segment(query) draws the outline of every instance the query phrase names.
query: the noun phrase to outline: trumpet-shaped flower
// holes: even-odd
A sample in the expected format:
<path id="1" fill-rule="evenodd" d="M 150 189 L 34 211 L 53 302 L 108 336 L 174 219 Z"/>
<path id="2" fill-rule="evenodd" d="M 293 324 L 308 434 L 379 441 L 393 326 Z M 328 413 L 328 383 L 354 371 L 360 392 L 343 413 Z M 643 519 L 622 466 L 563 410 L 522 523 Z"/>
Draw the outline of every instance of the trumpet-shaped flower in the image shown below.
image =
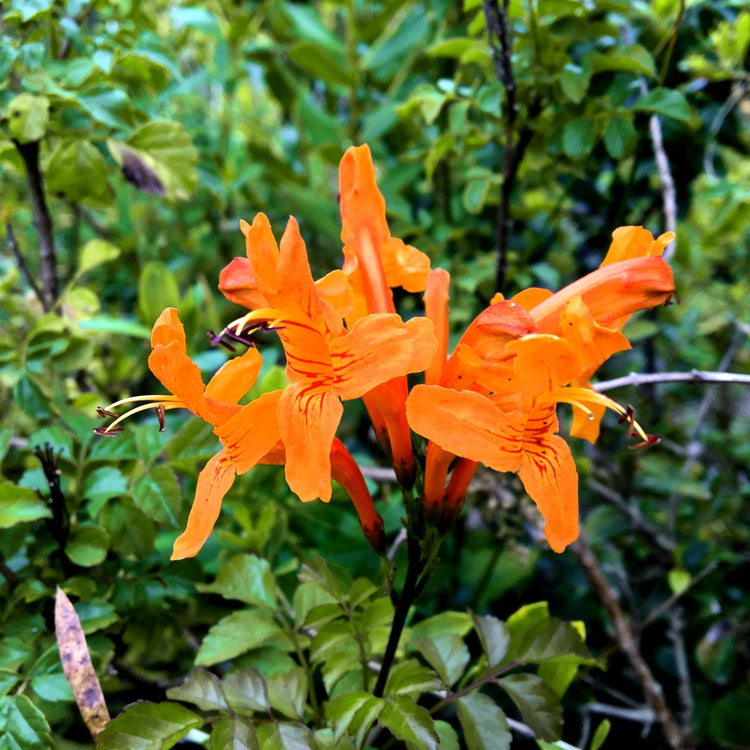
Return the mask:
<path id="1" fill-rule="evenodd" d="M 261 355 L 253 348 L 224 364 L 207 385 L 203 383 L 199 369 L 187 354 L 184 328 L 174 308 L 166 308 L 155 322 L 152 332 L 149 368 L 171 394 L 133 397 L 119 401 L 100 411 L 101 415 L 114 415 L 110 410 L 128 403 L 140 404 L 113 421 L 108 427 L 96 430 L 100 434 L 117 435 L 122 419 L 155 407 L 161 421 L 164 410 L 186 408 L 213 425 L 216 434 L 232 436 L 238 424 L 243 425 L 242 434 L 224 442 L 222 449 L 208 461 L 198 478 L 195 496 L 185 531 L 175 541 L 172 559 L 180 559 L 195 555 L 209 537 L 220 512 L 222 501 L 237 475 L 246 472 L 258 463 L 283 464 L 285 460 L 277 411 L 282 391 L 268 392 L 243 407 L 237 403 L 256 381 L 261 365 Z M 349 493 L 359 514 L 363 532 L 374 547 L 382 535 L 382 523 L 355 462 L 344 446 L 337 440 L 331 448 L 332 475 Z"/>
<path id="2" fill-rule="evenodd" d="M 325 284 L 323 293 L 313 282 L 305 247 L 295 220 L 291 217 L 278 248 L 266 217 L 259 213 L 252 225 L 242 224 L 247 240 L 247 253 L 257 291 L 270 306 L 256 309 L 228 326 L 238 334 L 251 325 L 269 324 L 276 330 L 286 352 L 288 385 L 278 400 L 278 420 L 286 456 L 286 476 L 289 486 L 303 500 L 330 499 L 330 455 L 335 433 L 343 412 L 342 401 L 360 398 L 378 386 L 400 376 L 424 369 L 433 354 L 434 339 L 430 322 L 420 317 L 404 323 L 396 314 L 370 314 L 356 321 L 349 332 L 344 326 L 341 315 L 349 299 L 337 276 Z M 233 274 L 225 270 L 222 289 L 233 284 Z"/>
<path id="3" fill-rule="evenodd" d="M 656 254 L 670 239 L 669 235 L 645 243 L 641 228 L 623 228 L 616 233 L 611 253 L 616 259 L 554 295 L 543 290 L 527 290 L 510 301 L 499 299 L 475 319 L 444 366 L 433 374 L 427 384 L 414 388 L 406 404 L 410 426 L 440 448 L 429 447 L 424 490 L 427 502 L 438 502 L 450 459 L 457 455 L 469 462 L 481 462 L 500 471 L 516 471 L 531 498 L 535 501 L 546 521 L 545 532 L 551 547 L 560 552 L 578 536 L 577 473 L 569 447 L 557 433 L 556 403 L 570 403 L 585 420 L 597 423 L 606 407 L 618 412 L 647 443 L 654 441 L 633 420 L 629 411 L 591 388 L 587 379 L 608 356 L 630 346 L 620 329 L 632 312 L 666 302 L 675 290 L 670 268 Z M 462 486 L 473 465 L 469 463 L 448 484 Z M 596 435 L 578 425 L 578 432 L 594 440 Z M 455 501 L 456 491 L 447 494 Z"/>

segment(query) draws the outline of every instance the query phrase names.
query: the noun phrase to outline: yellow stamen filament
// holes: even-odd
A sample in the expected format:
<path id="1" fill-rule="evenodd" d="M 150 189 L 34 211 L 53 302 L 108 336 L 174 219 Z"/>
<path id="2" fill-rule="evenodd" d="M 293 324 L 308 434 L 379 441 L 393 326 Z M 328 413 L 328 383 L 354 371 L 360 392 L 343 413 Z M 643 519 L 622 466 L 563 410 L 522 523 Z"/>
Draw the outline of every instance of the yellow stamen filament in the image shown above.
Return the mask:
<path id="1" fill-rule="evenodd" d="M 298 315 L 293 312 L 289 311 L 272 308 L 262 308 L 248 313 L 244 316 L 231 322 L 226 326 L 226 330 L 233 330 L 237 335 L 241 335 L 245 327 L 251 323 L 269 323 L 272 327 L 279 326 L 283 326 L 290 323 L 306 326 L 310 326 L 310 319 L 303 315 Z"/>
<path id="2" fill-rule="evenodd" d="M 617 413 L 628 421 L 633 431 L 637 433 L 644 441 L 650 442 L 650 437 L 636 420 L 632 416 L 632 412 L 606 396 L 590 389 L 577 387 L 564 387 L 554 391 L 554 399 L 559 402 L 570 404 L 579 408 L 593 419 L 593 414 L 585 403 L 601 405 Z"/>
<path id="3" fill-rule="evenodd" d="M 174 396 L 154 397 L 147 397 L 141 396 L 122 400 L 111 405 L 108 409 L 123 403 L 156 398 L 157 400 L 152 400 L 148 403 L 142 405 L 129 410 L 115 419 L 113 422 L 103 429 L 103 432 L 111 432 L 116 425 L 137 413 L 161 406 L 165 411 L 167 410 L 184 407 L 184 403 Z"/>

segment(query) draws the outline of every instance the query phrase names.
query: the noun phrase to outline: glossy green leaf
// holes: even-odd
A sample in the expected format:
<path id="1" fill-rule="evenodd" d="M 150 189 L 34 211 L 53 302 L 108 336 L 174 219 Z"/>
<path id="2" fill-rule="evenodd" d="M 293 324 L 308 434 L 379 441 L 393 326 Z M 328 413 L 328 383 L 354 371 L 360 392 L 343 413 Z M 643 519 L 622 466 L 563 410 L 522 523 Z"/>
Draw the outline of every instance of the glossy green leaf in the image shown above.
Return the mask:
<path id="1" fill-rule="evenodd" d="M 445 685 L 432 670 L 422 665 L 415 659 L 408 659 L 393 666 L 389 674 L 385 690 L 385 695 L 396 694 L 412 695 L 414 698 L 428 691 L 445 690 Z"/>
<path id="2" fill-rule="evenodd" d="M 575 103 L 582 102 L 588 91 L 590 81 L 592 72 L 590 65 L 584 65 L 580 66 L 570 63 L 565 66 L 560 76 L 560 84 L 564 93 L 567 98 Z"/>
<path id="3" fill-rule="evenodd" d="M 78 261 L 77 275 L 80 275 L 96 267 L 119 257 L 120 251 L 118 247 L 111 243 L 100 239 L 94 239 L 88 241 L 81 250 Z"/>
<path id="4" fill-rule="evenodd" d="M 303 719 L 308 691 L 308 679 L 305 670 L 298 666 L 296 666 L 285 672 L 266 677 L 266 682 L 269 700 L 272 710 L 292 719 Z"/>
<path id="5" fill-rule="evenodd" d="M 9 528 L 17 524 L 29 522 L 43 518 L 50 518 L 52 514 L 45 500 L 40 497 L 33 490 L 15 485 L 9 482 L 0 482 L 0 528 Z"/>
<path id="6" fill-rule="evenodd" d="M 97 740 L 97 748 L 104 750 L 167 750 L 175 745 L 193 729 L 202 726 L 205 720 L 183 706 L 176 703 L 152 703 L 143 701 L 129 705 L 121 714 L 110 721 Z"/>
<path id="7" fill-rule="evenodd" d="M 461 637 L 454 633 L 444 633 L 432 637 L 420 636 L 411 638 L 410 645 L 417 649 L 439 675 L 447 686 L 452 686 L 462 675 L 470 658 L 469 650 Z"/>
<path id="8" fill-rule="evenodd" d="M 51 747 L 50 728 L 44 715 L 31 701 L 26 695 L 17 695 L 10 696 L 0 696 L 0 750 L 46 750 Z"/>
<path id="9" fill-rule="evenodd" d="M 221 681 L 217 676 L 203 669 L 197 669 L 189 675 L 185 681 L 179 685 L 168 689 L 166 694 L 169 699 L 193 704 L 204 711 L 228 709 L 228 702 Z"/>
<path id="10" fill-rule="evenodd" d="M 254 724 L 250 721 L 238 716 L 221 716 L 213 725 L 211 735 L 210 750 L 261 750 Z"/>
<path id="11" fill-rule="evenodd" d="M 592 55 L 589 58 L 593 72 L 598 73 L 606 71 L 611 72 L 619 71 L 654 77 L 656 73 L 654 61 L 650 52 L 643 46 L 635 44 L 624 47 L 614 47 L 606 53 Z"/>
<path id="12" fill-rule="evenodd" d="M 228 599 L 233 599 L 270 608 L 274 606 L 276 599 L 276 586 L 274 577 L 267 560 L 253 555 L 239 555 L 232 558 L 222 566 L 213 584 L 197 584 L 198 590 L 209 593 L 216 593 Z"/>
<path id="13" fill-rule="evenodd" d="M 49 110 L 50 104 L 47 97 L 34 95 L 26 93 L 22 93 L 15 97 L 7 107 L 8 129 L 11 137 L 22 144 L 41 140 L 45 135 L 49 120 Z"/>
<path id="14" fill-rule="evenodd" d="M 174 472 L 167 466 L 161 465 L 153 468 L 147 473 L 137 479 L 133 489 L 133 498 L 137 507 L 156 522 L 160 524 L 167 524 L 174 528 L 179 527 L 179 514 L 182 503 L 182 494 Z"/>
<path id="15" fill-rule="evenodd" d="M 345 66 L 345 64 L 322 48 L 312 43 L 303 41 L 293 44 L 288 51 L 289 57 L 297 66 L 314 79 L 318 79 L 330 85 L 351 86 L 353 82 L 351 74 Z"/>
<path id="16" fill-rule="evenodd" d="M 598 725 L 594 733 L 591 741 L 590 750 L 600 750 L 607 737 L 609 734 L 611 727 L 611 723 L 609 719 L 604 719 Z"/>
<path id="17" fill-rule="evenodd" d="M 164 263 L 154 261 L 146 264 L 140 271 L 138 286 L 138 306 L 141 318 L 150 327 L 166 307 L 173 307 L 178 308 L 180 304 L 179 290 L 174 275 Z M 150 337 L 151 331 L 149 327 L 146 337 Z"/>
<path id="18" fill-rule="evenodd" d="M 132 498 L 122 496 L 117 502 L 109 503 L 101 513 L 101 521 L 104 527 L 109 531 L 112 549 L 125 557 L 142 558 L 146 557 L 153 549 L 155 537 L 155 531 L 153 521 L 134 505 Z"/>
<path id="19" fill-rule="evenodd" d="M 102 154 L 91 142 L 84 140 L 61 141 L 50 158 L 45 172 L 47 188 L 50 193 L 63 195 L 68 199 L 75 202 L 79 201 L 97 207 L 107 207 L 113 200 L 113 193 L 108 180 L 109 169 Z M 100 247 L 96 252 L 88 250 L 89 257 L 85 264 L 83 257 L 86 253 L 86 245 L 82 251 L 79 260 L 79 274 L 119 255 L 119 250 L 105 240 L 95 239 L 86 244 L 98 243 Z M 102 260 L 92 263 L 99 255 L 105 255 Z M 112 248 L 116 251 L 113 255 Z"/>
<path id="20" fill-rule="evenodd" d="M 440 750 L 460 750 L 460 744 L 458 735 L 456 731 L 447 721 L 438 720 L 434 722 L 435 730 L 438 734 Z"/>
<path id="21" fill-rule="evenodd" d="M 241 712 L 267 712 L 270 707 L 268 692 L 265 679 L 261 673 L 253 667 L 244 667 L 231 673 L 222 680 L 224 693 L 233 710 Z"/>
<path id="22" fill-rule="evenodd" d="M 636 135 L 635 128 L 630 120 L 622 117 L 613 117 L 607 120 L 604 131 L 604 143 L 608 153 L 615 159 L 621 159 L 626 153 L 629 144 L 632 143 Z"/>
<path id="23" fill-rule="evenodd" d="M 538 663 L 547 659 L 560 657 L 560 661 L 568 661 L 574 663 L 595 663 L 579 632 L 573 624 L 562 621 L 556 618 L 550 618 L 537 623 L 522 634 L 510 655 L 516 663 Z"/>
<path id="24" fill-rule="evenodd" d="M 363 708 L 378 706 L 380 711 L 385 704 L 384 699 L 374 697 L 371 693 L 362 691 L 342 692 L 326 704 L 326 718 L 332 725 L 335 739 L 337 740 L 342 737 L 349 727 L 356 714 Z M 370 722 L 365 729 L 366 730 L 377 717 L 370 711 L 366 711 Z"/>
<path id="25" fill-rule="evenodd" d="M 268 615 L 259 610 L 242 610 L 223 618 L 211 628 L 202 643 L 195 660 L 195 664 L 201 666 L 209 666 L 235 657 L 274 639 L 278 639 L 283 633 L 279 624 Z"/>
<path id="26" fill-rule="evenodd" d="M 684 95 L 675 89 L 661 88 L 654 88 L 635 102 L 631 109 L 646 111 L 686 122 L 690 121 L 692 117 L 689 105 Z"/>
<path id="27" fill-rule="evenodd" d="M 269 722 L 259 727 L 258 734 L 261 747 L 265 750 L 320 750 L 318 745 L 311 731 L 304 725 L 297 723 L 279 723 L 275 726 Z"/>
<path id="28" fill-rule="evenodd" d="M 88 567 L 100 564 L 106 558 L 110 543 L 110 537 L 105 529 L 95 523 L 83 523 L 74 528 L 68 539 L 65 549 L 66 556 L 77 565 L 84 567 Z"/>
<path id="29" fill-rule="evenodd" d="M 301 567 L 297 577 L 301 583 L 309 583 L 319 587 L 331 596 L 337 601 L 343 601 L 344 597 L 343 592 L 340 585 L 329 569 L 324 560 L 320 557 L 316 557 L 310 560 L 306 560 Z"/>
<path id="30" fill-rule="evenodd" d="M 479 636 L 482 648 L 487 658 L 487 666 L 491 669 L 500 664 L 507 653 L 510 643 L 510 633 L 506 624 L 493 616 L 489 615 L 481 616 L 472 614 L 472 621 Z"/>
<path id="31" fill-rule="evenodd" d="M 495 681 L 506 691 L 520 711 L 524 721 L 535 733 L 541 739 L 550 742 L 560 739 L 562 728 L 562 709 L 558 696 L 552 688 L 536 675 L 527 673 L 517 673 Z"/>
<path id="32" fill-rule="evenodd" d="M 588 155 L 594 147 L 596 138 L 596 126 L 593 120 L 586 118 L 580 118 L 574 120 L 567 124 L 563 131 L 563 139 L 562 143 L 565 153 L 573 159 L 580 159 Z"/>
<path id="33" fill-rule="evenodd" d="M 411 697 L 400 695 L 389 696 L 379 716 L 380 724 L 391 732 L 396 738 L 406 742 L 417 750 L 437 750 L 440 746 L 439 738 L 434 726 L 434 722 L 428 711 L 416 704 Z"/>
<path id="34" fill-rule="evenodd" d="M 505 714 L 489 697 L 478 693 L 474 693 L 458 699 L 457 704 L 458 717 L 464 733 L 464 737 L 468 750 L 509 750 L 511 741 L 511 735 Z"/>

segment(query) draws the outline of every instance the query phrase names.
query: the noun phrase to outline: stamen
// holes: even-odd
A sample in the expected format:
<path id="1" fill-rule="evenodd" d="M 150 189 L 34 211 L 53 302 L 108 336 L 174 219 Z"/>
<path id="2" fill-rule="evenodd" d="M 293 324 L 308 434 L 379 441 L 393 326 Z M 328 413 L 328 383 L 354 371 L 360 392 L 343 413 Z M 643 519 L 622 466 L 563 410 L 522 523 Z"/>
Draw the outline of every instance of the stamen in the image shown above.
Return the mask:
<path id="1" fill-rule="evenodd" d="M 647 434 L 645 440 L 637 444 L 629 445 L 628 448 L 632 450 L 637 449 L 648 447 L 657 443 L 661 442 L 661 436 L 651 434 Z"/>
<path id="2" fill-rule="evenodd" d="M 222 338 L 229 332 L 225 329 L 217 335 L 211 330 L 207 331 L 207 336 L 212 346 L 220 345 L 224 347 L 228 350 L 233 353 L 237 350 Z"/>
<path id="3" fill-rule="evenodd" d="M 164 433 L 165 429 L 165 407 L 161 404 L 156 405 L 156 411 L 157 417 L 159 424 L 159 431 Z"/>
<path id="4" fill-rule="evenodd" d="M 102 419 L 107 418 L 116 418 L 117 414 L 106 409 L 98 406 L 96 409 L 97 416 Z"/>
<path id="5" fill-rule="evenodd" d="M 113 428 L 111 427 L 106 428 L 102 427 L 93 428 L 93 433 L 100 436 L 116 438 L 119 434 L 124 428 L 119 426 Z"/>

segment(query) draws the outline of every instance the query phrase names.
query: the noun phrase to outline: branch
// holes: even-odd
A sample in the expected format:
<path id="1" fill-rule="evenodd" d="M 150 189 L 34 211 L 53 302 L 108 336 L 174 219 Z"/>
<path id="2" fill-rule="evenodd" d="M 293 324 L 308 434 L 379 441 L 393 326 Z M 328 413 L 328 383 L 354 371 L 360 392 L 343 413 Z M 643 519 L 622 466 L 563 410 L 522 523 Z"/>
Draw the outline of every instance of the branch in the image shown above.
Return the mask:
<path id="1" fill-rule="evenodd" d="M 717 145 L 717 136 L 730 112 L 746 95 L 750 86 L 750 82 L 746 81 L 741 81 L 734 86 L 732 93 L 720 108 L 713 119 L 709 128 L 709 141 L 704 156 L 703 164 L 704 170 L 709 177 L 716 178 L 717 176 L 714 166 L 714 161 Z"/>
<path id="2" fill-rule="evenodd" d="M 24 162 L 29 188 L 33 219 L 39 241 L 42 289 L 42 301 L 45 312 L 51 311 L 59 293 L 56 258 L 52 222 L 45 198 L 42 175 L 39 166 L 39 141 L 34 141 L 23 144 L 17 141 L 13 141 Z"/>
<path id="3" fill-rule="evenodd" d="M 636 386 L 650 384 L 668 382 L 714 383 L 727 384 L 737 384 L 750 385 L 750 375 L 735 373 L 704 371 L 695 369 L 687 372 L 646 373 L 642 374 L 632 372 L 626 376 L 593 384 L 593 388 L 599 392 L 603 392 L 630 385 Z"/>
<path id="4" fill-rule="evenodd" d="M 10 222 L 6 222 L 5 225 L 6 238 L 8 247 L 15 257 L 21 272 L 24 277 L 36 296 L 44 308 L 45 300 L 41 290 L 30 272 L 23 256 L 21 252 L 11 226 Z"/>
<path id="5" fill-rule="evenodd" d="M 581 535 L 576 543 L 571 546 L 571 550 L 606 610 L 614 628 L 617 642 L 620 648 L 626 656 L 635 672 L 647 702 L 661 726 L 669 747 L 673 750 L 683 750 L 686 738 L 679 729 L 671 712 L 665 701 L 662 687 L 654 677 L 649 667 L 640 653 L 633 630 L 621 608 L 617 594 L 604 575 L 600 565 L 585 537 Z"/>

